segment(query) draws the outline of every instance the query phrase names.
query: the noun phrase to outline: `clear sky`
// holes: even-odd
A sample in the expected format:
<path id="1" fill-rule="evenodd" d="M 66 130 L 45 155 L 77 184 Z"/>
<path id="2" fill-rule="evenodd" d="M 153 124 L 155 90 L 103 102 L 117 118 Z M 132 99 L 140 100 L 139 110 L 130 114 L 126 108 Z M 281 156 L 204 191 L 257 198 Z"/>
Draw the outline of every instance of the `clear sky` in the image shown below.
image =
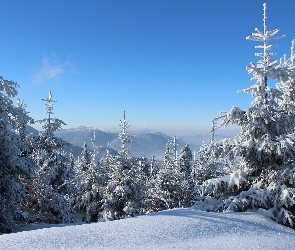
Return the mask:
<path id="1" fill-rule="evenodd" d="M 170 135 L 194 135 L 210 131 L 212 118 L 219 116 L 219 111 L 228 111 L 234 106 L 245 108 L 249 107 L 252 98 L 245 94 L 237 94 L 237 90 L 249 87 L 252 83 L 245 68 L 251 61 L 256 62 L 258 58 L 253 55 L 259 51 L 253 47 L 258 43 L 244 39 L 257 27 L 262 30 L 263 20 L 263 1 L 259 0 L 127 0 L 46 0 L 40 1 L 18 0 L 1 0 L 0 28 L 1 32 L 0 61 L 1 74 L 5 79 L 17 81 L 19 85 L 19 98 L 27 104 L 27 109 L 35 120 L 46 117 L 43 103 L 41 99 L 47 97 L 50 90 L 57 101 L 54 105 L 55 116 L 68 124 L 67 128 L 87 126 L 104 130 L 117 129 L 124 110 L 132 129 L 149 129 L 166 133 Z M 295 38 L 295 2 L 291 0 L 269 0 L 268 5 L 268 29 L 281 28 L 280 35 L 286 34 L 287 38 L 276 41 L 280 45 L 275 51 L 280 56 L 290 52 L 291 40 Z"/>

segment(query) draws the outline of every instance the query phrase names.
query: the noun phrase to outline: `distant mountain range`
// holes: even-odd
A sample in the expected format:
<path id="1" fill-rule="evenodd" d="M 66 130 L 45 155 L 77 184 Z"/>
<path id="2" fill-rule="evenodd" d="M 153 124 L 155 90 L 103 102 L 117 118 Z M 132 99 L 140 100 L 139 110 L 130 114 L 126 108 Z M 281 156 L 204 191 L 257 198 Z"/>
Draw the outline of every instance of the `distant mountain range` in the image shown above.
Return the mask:
<path id="1" fill-rule="evenodd" d="M 85 141 L 91 148 L 93 142 L 100 147 L 103 152 L 109 144 L 110 149 L 117 151 L 121 147 L 121 143 L 118 132 L 104 132 L 100 130 L 88 128 L 78 128 L 76 129 L 66 129 L 60 130 L 55 132 L 55 135 L 72 144 L 75 146 L 80 148 L 80 153 Z M 136 157 L 140 157 L 143 153 L 146 157 L 151 158 L 154 154 L 156 159 L 162 160 L 164 156 L 165 149 L 168 139 L 172 139 L 168 135 L 158 132 L 149 133 L 135 132 L 128 132 L 131 137 L 132 142 L 130 146 L 130 152 L 131 156 Z M 179 151 L 185 144 L 185 142 L 179 139 L 178 144 Z M 75 148 L 75 155 L 79 154 L 79 150 Z"/>
<path id="2" fill-rule="evenodd" d="M 73 145 L 73 152 L 76 157 L 82 152 L 85 141 L 91 149 L 92 147 L 92 142 L 94 142 L 100 149 L 101 156 L 105 155 L 107 146 L 109 145 L 112 154 L 116 154 L 121 144 L 119 137 L 119 132 L 106 132 L 96 129 L 85 127 L 77 127 L 79 128 L 67 129 L 63 129 L 55 132 L 55 136 L 59 137 Z M 129 131 L 132 141 L 130 148 L 130 154 L 134 157 L 140 157 L 143 153 L 146 157 L 150 158 L 154 155 L 157 160 L 163 160 L 165 149 L 168 139 L 173 139 L 172 137 L 160 132 L 149 132 Z M 183 148 L 186 143 L 188 143 L 192 151 L 198 151 L 201 145 L 210 141 L 210 135 L 198 135 L 194 136 L 184 136 L 177 138 L 177 150 L 179 154 L 182 147 Z M 33 134 L 38 134 L 38 131 L 31 127 L 27 130 Z M 219 140 L 226 137 L 224 136 L 217 135 L 215 139 Z"/>

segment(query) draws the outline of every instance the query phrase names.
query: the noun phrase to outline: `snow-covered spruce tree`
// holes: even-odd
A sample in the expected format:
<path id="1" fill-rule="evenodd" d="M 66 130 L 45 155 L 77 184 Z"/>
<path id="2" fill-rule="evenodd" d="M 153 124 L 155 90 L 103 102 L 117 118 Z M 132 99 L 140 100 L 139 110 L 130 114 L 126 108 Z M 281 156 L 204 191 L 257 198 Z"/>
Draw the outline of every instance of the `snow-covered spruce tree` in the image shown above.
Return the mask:
<path id="1" fill-rule="evenodd" d="M 22 151 L 22 155 L 30 159 L 31 163 L 31 170 L 33 174 L 36 167 L 36 163 L 32 160 L 31 155 L 33 151 L 34 147 L 34 142 L 35 138 L 34 136 L 29 134 L 28 129 L 28 124 L 33 124 L 34 120 L 28 115 L 30 113 L 26 111 L 26 105 L 18 99 L 17 100 L 17 106 L 19 109 L 19 111 L 15 117 L 13 117 L 12 129 L 15 133 L 19 135 L 22 141 L 26 145 L 26 149 Z M 29 177 L 22 177 L 21 180 L 23 186 L 25 187 L 27 195 L 20 201 L 19 206 L 20 210 L 23 211 L 23 214 L 26 214 L 26 219 L 29 219 L 30 210 L 30 206 L 28 200 L 29 194 L 32 189 L 33 191 L 33 179 L 34 179 L 33 175 L 28 178 Z"/>
<path id="2" fill-rule="evenodd" d="M 17 96 L 17 83 L 3 79 L 3 77 L 0 77 L 0 232 L 11 232 L 16 224 L 23 219 L 18 203 L 21 199 L 25 197 L 25 191 L 20 178 L 31 178 L 32 173 L 31 168 L 32 162 L 22 153 L 27 151 L 27 146 L 22 140 L 19 134 L 15 133 L 15 131 L 8 128 L 8 126 L 13 126 L 19 122 L 18 117 L 24 114 L 23 111 L 19 107 L 15 107 L 11 98 Z M 24 115 L 25 119 L 23 120 L 29 120 L 28 116 Z"/>
<path id="3" fill-rule="evenodd" d="M 174 156 L 174 151 L 171 152 L 171 142 L 172 141 L 168 140 L 164 156 L 164 160 L 158 173 L 155 179 L 152 183 L 150 190 L 151 196 L 151 210 L 156 211 L 178 207 L 179 207 L 182 198 L 180 180 L 181 180 L 176 162 Z"/>
<path id="4" fill-rule="evenodd" d="M 26 105 L 23 101 L 21 103 L 20 99 L 17 99 L 17 107 L 19 111 L 12 119 L 13 119 L 12 126 L 12 130 L 21 137 L 22 141 L 31 146 L 32 142 L 32 138 L 28 132 L 27 128 L 29 124 L 33 124 L 34 122 L 34 120 L 28 115 L 29 113 L 26 109 L 27 106 Z"/>
<path id="5" fill-rule="evenodd" d="M 104 219 L 109 220 L 124 218 L 141 214 L 143 209 L 142 189 L 140 186 L 138 169 L 137 169 L 133 158 L 129 154 L 129 146 L 131 142 L 131 139 L 127 132 L 128 124 L 125 117 L 125 111 L 123 119 L 120 122 L 121 132 L 119 136 L 122 144 L 118 156 L 108 156 L 107 161 L 109 172 L 109 180 L 105 190 L 103 202 L 103 215 Z"/>
<path id="6" fill-rule="evenodd" d="M 188 144 L 186 144 L 181 150 L 179 158 L 178 176 L 180 177 L 180 182 L 179 180 L 180 185 L 181 195 L 181 200 L 180 202 L 183 207 L 189 207 L 193 204 L 194 192 L 194 184 L 192 176 L 192 153 L 190 148 Z"/>
<path id="7" fill-rule="evenodd" d="M 143 154 L 141 154 L 141 156 L 137 161 L 137 162 L 139 169 L 140 178 L 142 183 L 147 183 L 151 175 L 151 166 L 149 161 L 145 155 Z"/>
<path id="8" fill-rule="evenodd" d="M 80 156 L 79 159 L 79 168 L 83 171 L 85 171 L 90 168 L 89 167 L 91 163 L 91 153 L 89 147 L 86 142 L 85 142 L 83 146 L 83 151 L 82 151 Z"/>
<path id="9" fill-rule="evenodd" d="M 74 174 L 71 167 L 70 168 L 71 163 L 64 149 L 65 147 L 70 145 L 61 139 L 54 136 L 54 132 L 62 127 L 66 123 L 56 118 L 52 118 L 53 110 L 53 101 L 51 92 L 49 92 L 49 97 L 41 100 L 46 102 L 45 110 L 49 117 L 38 121 L 38 122 L 43 123 L 44 132 L 35 138 L 34 149 L 31 158 L 36 162 L 37 166 L 35 170 L 35 176 L 32 183 L 31 190 L 29 190 L 27 208 L 30 212 L 30 216 L 29 221 L 34 222 L 61 223 L 71 222 L 75 220 L 75 214 L 73 209 L 69 205 L 67 201 L 71 201 L 71 196 L 75 191 L 74 183 L 73 182 Z"/>
<path id="10" fill-rule="evenodd" d="M 87 144 L 85 143 L 79 162 L 78 162 L 76 183 L 78 191 L 73 202 L 74 207 L 79 214 L 79 218 L 87 222 L 97 222 L 101 217 L 100 213 L 102 212 L 102 200 L 103 190 L 106 184 L 106 175 L 103 164 L 102 165 L 97 156 L 97 151 L 96 146 L 93 141 L 93 150 L 90 150 Z"/>
<path id="11" fill-rule="evenodd" d="M 282 118 L 285 118 L 285 126 L 287 126 L 289 131 L 290 131 L 294 128 L 295 112 L 295 91 L 294 70 L 294 65 L 295 57 L 294 52 L 295 40 L 292 41 L 291 51 L 291 55 L 288 61 L 285 54 L 283 58 L 281 58 L 281 67 L 289 69 L 287 80 L 286 78 L 279 79 L 281 80 L 276 84 L 277 89 L 281 91 L 281 97 L 279 101 L 279 109 L 281 113 Z"/>
<path id="12" fill-rule="evenodd" d="M 140 185 L 143 202 L 141 203 L 144 204 L 142 212 L 144 213 L 148 213 L 149 212 L 152 205 L 150 203 L 151 199 L 150 198 L 150 192 L 149 192 L 153 181 L 155 177 L 156 165 L 155 159 L 151 159 L 155 162 L 150 162 L 146 156 L 142 154 L 141 155 L 141 156 L 136 162 L 139 173 L 138 178 L 138 184 Z"/>
<path id="13" fill-rule="evenodd" d="M 218 177 L 222 176 L 226 173 L 230 173 L 234 169 L 235 169 L 237 165 L 232 158 L 230 162 L 228 159 L 228 154 L 231 150 L 233 146 L 230 139 L 226 138 L 218 142 L 215 141 L 214 137 L 214 133 L 212 133 L 212 137 L 210 143 L 205 143 L 201 146 L 197 156 L 198 156 L 194 163 L 194 167 L 195 173 L 194 179 L 197 185 L 201 185 L 205 181 L 209 179 Z M 212 131 L 214 131 L 215 124 L 213 120 L 213 122 Z"/>
<path id="14" fill-rule="evenodd" d="M 156 189 L 155 190 L 157 175 L 158 177 L 159 167 L 154 155 L 153 155 L 150 162 L 150 171 L 148 175 L 149 176 L 146 181 L 145 185 L 146 189 L 146 191 L 144 195 L 144 200 L 146 201 L 147 207 L 147 213 L 151 212 L 159 210 L 158 209 L 158 207 L 162 207 L 158 204 L 162 203 L 155 193 Z"/>
<path id="15" fill-rule="evenodd" d="M 97 146 L 95 140 L 95 130 L 94 132 L 94 139 L 92 142 L 92 147 L 93 149 L 91 157 L 93 165 L 95 166 L 96 172 L 99 180 L 100 190 L 100 196 L 102 196 L 104 188 L 105 188 L 108 182 L 108 172 L 107 165 L 104 161 L 104 157 L 110 152 L 106 152 L 108 153 L 102 157 L 101 156 L 101 151 L 100 147 Z M 106 150 L 109 151 L 109 149 Z"/>
<path id="16" fill-rule="evenodd" d="M 150 179 L 154 179 L 156 176 L 159 170 L 159 168 L 156 160 L 154 155 L 153 155 L 150 163 L 151 169 L 150 175 Z"/>
<path id="17" fill-rule="evenodd" d="M 84 142 L 83 149 L 78 159 L 75 163 L 75 183 L 77 189 L 77 193 L 76 194 L 71 201 L 71 204 L 73 208 L 77 211 L 79 219 L 85 220 L 86 216 L 86 212 L 87 202 L 85 202 L 84 196 L 85 194 L 88 190 L 88 183 L 87 181 L 88 171 L 90 167 L 91 163 L 91 157 L 90 150 L 88 144 Z"/>
<path id="18" fill-rule="evenodd" d="M 192 152 L 188 144 L 186 144 L 181 150 L 179 158 L 180 170 L 182 172 L 186 174 L 187 178 L 189 177 L 191 171 L 192 153 Z"/>
<path id="19" fill-rule="evenodd" d="M 215 198 L 215 204 L 209 208 L 213 211 L 222 211 L 226 210 L 241 211 L 258 208 L 280 223 L 294 227 L 295 203 L 295 176 L 294 159 L 295 155 L 294 114 L 294 108 L 293 97 L 295 77 L 294 70 L 294 54 L 291 55 L 291 59 L 278 62 L 270 59 L 276 54 L 269 52 L 276 44 L 267 44 L 271 40 L 280 38 L 284 36 L 276 36 L 280 29 L 268 31 L 267 27 L 266 4 L 264 4 L 264 31 L 257 30 L 246 39 L 262 42 L 257 48 L 262 48 L 264 52 L 255 54 L 262 58 L 257 64 L 252 63 L 247 68 L 248 72 L 253 74 L 254 85 L 240 92 L 250 93 L 254 98 L 249 109 L 244 110 L 234 106 L 230 112 L 224 112 L 220 124 L 226 126 L 231 123 L 241 127 L 241 131 L 230 144 L 226 153 L 227 161 L 235 161 L 237 170 L 232 173 L 219 178 L 207 180 L 203 185 L 201 199 L 209 202 L 208 196 Z M 278 82 L 277 88 L 273 88 L 268 84 L 270 79 Z"/>

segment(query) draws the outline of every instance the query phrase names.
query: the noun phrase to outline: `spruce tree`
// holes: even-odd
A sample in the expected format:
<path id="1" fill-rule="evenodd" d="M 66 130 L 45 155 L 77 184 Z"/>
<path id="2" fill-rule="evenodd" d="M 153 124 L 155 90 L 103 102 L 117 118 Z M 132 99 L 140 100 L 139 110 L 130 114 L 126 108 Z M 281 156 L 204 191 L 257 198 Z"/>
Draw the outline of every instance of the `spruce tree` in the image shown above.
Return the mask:
<path id="1" fill-rule="evenodd" d="M 159 204 L 160 199 L 157 196 L 155 191 L 156 191 L 155 185 L 156 187 L 156 181 L 159 170 L 159 169 L 156 159 L 155 161 L 155 156 L 152 156 L 152 158 L 150 162 L 150 170 L 149 177 L 146 182 L 146 189 L 147 189 L 144 195 L 144 199 L 147 205 L 147 211 L 145 212 L 151 212 L 159 210 L 160 206 L 161 207 Z"/>
<path id="2" fill-rule="evenodd" d="M 237 169 L 238 164 L 235 162 L 235 158 L 228 153 L 232 151 L 233 145 L 230 139 L 226 138 L 222 140 L 217 142 L 215 140 L 211 140 L 211 142 L 202 144 L 197 155 L 197 158 L 194 163 L 194 179 L 197 185 L 201 185 L 205 181 L 212 178 L 220 177 L 233 171 Z"/>
<path id="3" fill-rule="evenodd" d="M 30 209 L 30 222 L 37 222 L 60 223 L 71 222 L 75 220 L 75 215 L 74 211 L 68 203 L 71 199 L 72 193 L 75 189 L 73 183 L 74 174 L 70 166 L 70 162 L 66 152 L 65 151 L 65 147 L 70 145 L 61 139 L 54 136 L 54 132 L 62 128 L 65 123 L 61 120 L 52 117 L 53 113 L 53 101 L 51 92 L 49 92 L 49 97 L 42 100 L 46 103 L 45 107 L 48 117 L 38 121 L 38 122 L 43 123 L 44 132 L 35 138 L 34 150 L 33 151 L 31 157 L 37 164 L 31 190 L 29 190 L 29 200 L 27 205 L 27 209 Z"/>
<path id="4" fill-rule="evenodd" d="M 150 164 L 151 167 L 150 178 L 149 177 L 150 180 L 155 178 L 158 172 L 159 171 L 157 162 L 154 155 L 153 154 Z"/>
<path id="5" fill-rule="evenodd" d="M 180 201 L 181 205 L 185 207 L 189 207 L 192 205 L 194 196 L 194 184 L 192 176 L 192 153 L 190 148 L 188 144 L 186 144 L 181 150 L 179 158 L 179 160 L 178 175 L 176 175 L 180 177 L 179 183 L 180 185 L 180 193 L 181 191 L 180 197 Z"/>
<path id="6" fill-rule="evenodd" d="M 28 132 L 27 128 L 29 127 L 27 126 L 34 123 L 34 120 L 29 116 L 29 112 L 26 109 L 27 105 L 23 102 L 25 101 L 20 101 L 20 99 L 17 99 L 17 107 L 18 111 L 14 117 L 11 118 L 13 119 L 12 126 L 12 130 L 21 137 L 22 141 L 26 143 L 29 146 L 31 146 L 32 142 L 32 138 Z"/>
<path id="7" fill-rule="evenodd" d="M 119 135 L 121 142 L 121 146 L 119 151 L 119 155 L 115 156 L 109 156 L 107 160 L 108 167 L 109 171 L 109 180 L 106 187 L 104 195 L 103 204 L 103 214 L 105 219 L 110 220 L 123 218 L 133 216 L 139 215 L 142 211 L 143 205 L 142 194 L 142 190 L 140 186 L 139 177 L 139 173 L 133 158 L 129 154 L 129 150 L 131 139 L 127 132 L 127 128 L 130 127 L 125 117 L 125 111 L 124 113 L 123 120 L 120 121 L 121 132 Z"/>
<path id="8" fill-rule="evenodd" d="M 181 187 L 180 180 L 181 182 L 180 172 L 176 169 L 178 168 L 177 163 L 175 159 L 175 154 L 176 156 L 175 150 L 171 150 L 171 142 L 172 141 L 168 140 L 165 151 L 164 156 L 164 160 L 159 171 L 158 172 L 156 177 L 150 190 L 152 198 L 152 210 L 156 211 L 178 207 L 180 205 L 182 198 Z"/>
<path id="9" fill-rule="evenodd" d="M 273 219 L 279 222 L 294 227 L 294 191 L 295 183 L 293 178 L 295 173 L 294 162 L 295 152 L 294 121 L 294 105 L 292 98 L 295 77 L 294 72 L 294 55 L 290 54 L 292 58 L 279 61 L 271 60 L 275 53 L 268 52 L 278 45 L 267 43 L 271 40 L 285 37 L 276 35 L 280 29 L 267 30 L 266 4 L 264 4 L 263 32 L 256 28 L 252 35 L 246 39 L 263 43 L 255 47 L 263 49 L 263 53 L 255 53 L 261 58 L 257 64 L 251 63 L 247 68 L 248 72 L 252 74 L 255 82 L 251 87 L 240 91 L 246 93 L 250 93 L 254 98 L 249 109 L 243 110 L 234 106 L 231 111 L 222 113 L 220 126 L 226 126 L 231 123 L 239 126 L 241 130 L 234 140 L 226 143 L 228 148 L 224 148 L 215 156 L 215 160 L 222 158 L 226 162 L 235 165 L 236 170 L 229 174 L 215 179 L 210 179 L 204 182 L 201 195 L 214 197 L 218 202 L 210 209 L 214 211 L 222 211 L 226 210 L 241 211 L 260 208 Z M 269 83 L 271 79 L 277 82 L 277 87 L 273 88 Z"/>
<path id="10" fill-rule="evenodd" d="M 142 183 L 144 184 L 147 183 L 151 175 L 151 166 L 149 161 L 145 155 L 141 154 L 141 156 L 138 160 L 137 163 L 139 167 L 140 178 Z"/>
<path id="11" fill-rule="evenodd" d="M 91 162 L 91 153 L 89 147 L 86 142 L 85 142 L 83 146 L 83 151 L 82 151 L 80 156 L 79 159 L 79 168 L 83 171 L 87 171 L 85 170 L 89 169 Z"/>
<path id="12" fill-rule="evenodd" d="M 0 232 L 11 232 L 17 223 L 24 218 L 19 207 L 19 201 L 25 197 L 25 189 L 20 179 L 26 178 L 30 179 L 32 175 L 31 167 L 32 163 L 23 152 L 28 150 L 27 146 L 22 139 L 20 135 L 16 133 L 18 127 L 17 124 L 21 124 L 25 121 L 30 119 L 22 109 L 14 106 L 11 98 L 17 96 L 17 88 L 18 86 L 16 82 L 6 80 L 2 77 L 0 77 L 0 156 Z M 9 129 L 9 126 L 13 126 L 14 130 Z M 25 118 L 22 120 L 20 119 L 20 115 Z"/>
<path id="13" fill-rule="evenodd" d="M 106 177 L 106 173 L 104 172 L 104 168 L 100 161 L 98 160 L 96 147 L 93 142 L 94 149 L 90 150 L 87 144 L 85 143 L 79 159 L 78 165 L 76 182 L 77 188 L 77 193 L 73 203 L 76 210 L 79 214 L 79 218 L 87 222 L 97 222 L 100 218 L 101 220 L 103 190 L 105 185 Z"/>

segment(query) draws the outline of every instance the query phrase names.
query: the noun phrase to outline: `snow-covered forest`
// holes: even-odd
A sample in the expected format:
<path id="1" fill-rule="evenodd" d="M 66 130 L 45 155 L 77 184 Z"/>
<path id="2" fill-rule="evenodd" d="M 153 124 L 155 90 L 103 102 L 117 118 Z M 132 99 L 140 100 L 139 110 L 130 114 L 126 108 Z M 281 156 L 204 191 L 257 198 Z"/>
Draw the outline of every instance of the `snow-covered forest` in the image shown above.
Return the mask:
<path id="1" fill-rule="evenodd" d="M 43 119 L 36 120 L 30 117 L 23 101 L 12 102 L 17 96 L 18 83 L 0 77 L 0 148 L 0 233 L 13 232 L 17 226 L 32 223 L 39 223 L 100 222 L 122 219 L 173 208 L 188 208 L 193 206 L 197 209 L 214 212 L 232 211 L 236 212 L 256 211 L 283 225 L 295 228 L 295 214 L 295 83 L 294 48 L 295 40 L 292 41 L 290 56 L 284 55 L 278 60 L 272 59 L 277 55 L 270 51 L 277 46 L 269 41 L 285 37 L 278 35 L 279 29 L 267 30 L 266 4 L 264 4 L 263 30 L 255 29 L 254 33 L 245 39 L 260 42 L 255 48 L 259 49 L 257 63 L 250 63 L 247 69 L 254 83 L 248 88 L 239 91 L 253 95 L 253 101 L 246 110 L 234 107 L 213 120 L 211 141 L 202 145 L 195 159 L 188 144 L 179 150 L 176 139 L 168 141 L 163 156 L 163 162 L 157 162 L 153 156 L 150 160 L 143 155 L 138 158 L 130 157 L 129 148 L 132 142 L 128 132 L 129 125 L 125 113 L 119 123 L 121 146 L 115 156 L 108 147 L 103 158 L 99 153 L 99 142 L 93 141 L 91 146 L 85 143 L 81 154 L 78 158 L 74 157 L 69 143 L 55 136 L 55 132 L 62 128 L 65 122 L 54 117 L 54 100 L 50 91 L 48 97 L 43 99 L 46 112 Z M 240 132 L 232 139 L 215 140 L 215 130 L 233 124 L 240 126 Z M 43 130 L 36 136 L 28 133 L 27 126 L 41 122 Z"/>

